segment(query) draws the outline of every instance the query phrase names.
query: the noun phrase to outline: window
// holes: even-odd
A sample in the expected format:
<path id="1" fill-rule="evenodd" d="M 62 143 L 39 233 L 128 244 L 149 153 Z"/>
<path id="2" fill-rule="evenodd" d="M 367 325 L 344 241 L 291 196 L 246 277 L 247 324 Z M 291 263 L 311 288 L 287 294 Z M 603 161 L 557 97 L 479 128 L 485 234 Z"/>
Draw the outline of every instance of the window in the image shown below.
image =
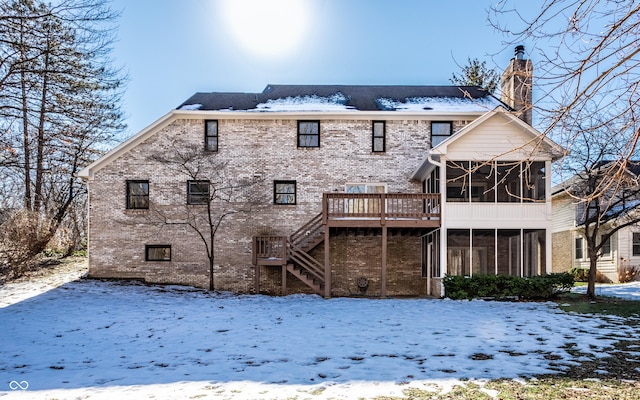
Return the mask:
<path id="1" fill-rule="evenodd" d="M 447 232 L 447 274 L 452 275 L 465 276 L 469 276 L 471 272 L 470 265 L 471 261 L 470 252 L 470 230 L 464 229 L 449 229 Z"/>
<path id="2" fill-rule="evenodd" d="M 471 167 L 471 201 L 476 202 L 495 202 L 495 174 L 492 162 L 472 162 Z"/>
<path id="3" fill-rule="evenodd" d="M 449 137 L 452 133 L 452 122 L 448 121 L 443 122 L 441 121 L 431 121 L 431 146 L 434 147 Z"/>
<path id="4" fill-rule="evenodd" d="M 576 239 L 575 237 L 575 258 L 576 260 L 580 260 L 584 258 L 583 240 L 581 237 L 577 237 Z"/>
<path id="5" fill-rule="evenodd" d="M 536 276 L 546 274 L 546 232 L 544 229 L 540 230 L 525 230 L 523 232 L 522 254 L 523 262 L 523 276 Z"/>
<path id="6" fill-rule="evenodd" d="M 469 162 L 465 161 L 447 161 L 446 166 L 446 200 L 449 202 L 465 202 L 469 201 L 468 186 L 469 175 L 468 170 L 469 166 Z"/>
<path id="7" fill-rule="evenodd" d="M 372 132 L 372 152 L 385 152 L 386 128 L 385 121 L 373 121 Z"/>
<path id="8" fill-rule="evenodd" d="M 351 194 L 364 194 L 364 196 L 354 196 L 354 198 L 350 198 L 345 201 L 345 212 L 352 213 L 381 213 L 381 196 L 366 196 L 366 194 L 379 194 L 386 193 L 386 184 L 378 183 L 349 183 L 345 185 L 345 192 Z"/>
<path id="9" fill-rule="evenodd" d="M 189 180 L 187 183 L 187 204 L 196 205 L 207 204 L 209 198 L 210 182 L 207 180 Z"/>
<path id="10" fill-rule="evenodd" d="M 214 152 L 218 151 L 218 120 L 205 120 L 205 150 Z"/>
<path id="11" fill-rule="evenodd" d="M 438 230 L 426 235 L 421 238 L 422 246 L 422 278 L 434 277 L 439 278 L 441 274 L 440 265 L 440 259 L 439 255 L 440 249 L 440 231 Z"/>
<path id="12" fill-rule="evenodd" d="M 632 244 L 632 255 L 635 256 L 640 256 L 640 232 L 635 232 L 633 233 Z"/>
<path id="13" fill-rule="evenodd" d="M 546 231 L 542 229 L 496 229 L 448 229 L 447 234 L 447 275 L 471 275 L 494 274 L 516 276 L 534 276 L 546 274 Z"/>
<path id="14" fill-rule="evenodd" d="M 171 245 L 145 245 L 145 261 L 171 261 Z"/>
<path id="15" fill-rule="evenodd" d="M 274 181 L 274 204 L 285 205 L 296 205 L 296 181 Z"/>
<path id="16" fill-rule="evenodd" d="M 521 202 L 520 187 L 521 187 L 520 168 L 521 164 L 518 162 L 496 162 L 497 180 L 497 202 L 517 203 Z"/>
<path id="17" fill-rule="evenodd" d="M 125 183 L 127 184 L 126 205 L 127 209 L 149 209 L 149 181 L 145 180 L 129 180 Z"/>
<path id="18" fill-rule="evenodd" d="M 503 203 L 544 202 L 546 193 L 545 185 L 546 179 L 545 162 L 529 162 L 523 163 L 516 161 L 447 161 L 446 166 L 446 198 L 448 202 L 494 202 Z"/>
<path id="19" fill-rule="evenodd" d="M 320 125 L 319 121 L 298 121 L 298 147 L 320 147 Z"/>
<path id="20" fill-rule="evenodd" d="M 601 243 L 601 248 L 600 255 L 603 257 L 610 257 L 611 255 L 611 238 L 610 236 L 605 239 L 605 235 L 601 235 L 600 237 Z"/>
<path id="21" fill-rule="evenodd" d="M 522 184 L 523 188 L 523 196 L 525 202 L 539 202 L 545 200 L 545 162 L 530 162 L 522 165 L 524 175 Z"/>

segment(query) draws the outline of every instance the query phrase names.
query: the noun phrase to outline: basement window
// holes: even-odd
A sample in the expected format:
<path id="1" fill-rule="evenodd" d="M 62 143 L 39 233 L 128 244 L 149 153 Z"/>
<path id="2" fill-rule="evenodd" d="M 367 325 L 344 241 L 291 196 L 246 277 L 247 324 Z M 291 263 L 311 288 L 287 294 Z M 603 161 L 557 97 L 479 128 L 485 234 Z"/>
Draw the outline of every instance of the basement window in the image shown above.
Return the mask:
<path id="1" fill-rule="evenodd" d="M 145 261 L 171 261 L 171 245 L 145 245 Z"/>

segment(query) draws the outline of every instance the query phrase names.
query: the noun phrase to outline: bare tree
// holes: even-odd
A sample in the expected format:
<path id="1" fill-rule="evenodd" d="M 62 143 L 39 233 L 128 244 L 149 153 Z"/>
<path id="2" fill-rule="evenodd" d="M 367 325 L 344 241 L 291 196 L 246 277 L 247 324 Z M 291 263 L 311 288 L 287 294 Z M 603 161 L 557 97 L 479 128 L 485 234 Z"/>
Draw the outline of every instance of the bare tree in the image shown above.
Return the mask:
<path id="1" fill-rule="evenodd" d="M 478 86 L 492 94 L 494 94 L 498 87 L 500 80 L 500 74 L 486 65 L 486 61 L 480 61 L 476 58 L 472 59 L 468 58 L 467 64 L 459 67 L 461 68 L 460 74 L 453 73 L 450 80 L 454 85 L 469 86 Z"/>
<path id="2" fill-rule="evenodd" d="M 625 157 L 625 144 L 632 132 L 617 129 L 612 125 L 604 124 L 608 117 L 595 111 L 589 119 L 583 118 L 573 121 L 574 131 L 565 133 L 571 136 L 574 152 L 563 161 L 560 175 L 565 177 L 564 190 L 577 204 L 576 211 L 576 221 L 579 231 L 585 239 L 590 266 L 587 293 L 588 297 L 595 298 L 595 285 L 598 259 L 602 256 L 603 250 L 614 234 L 624 228 L 640 223 L 640 176 L 637 175 L 640 170 L 639 160 L 631 160 Z"/>
<path id="3" fill-rule="evenodd" d="M 490 20 L 493 26 L 506 35 L 509 47 L 526 42 L 536 62 L 536 86 L 538 101 L 533 106 L 541 118 L 539 125 L 559 143 L 572 151 L 581 151 L 570 146 L 584 134 L 593 135 L 605 126 L 614 126 L 618 130 L 632 132 L 625 138 L 620 155 L 622 160 L 633 158 L 637 148 L 640 129 L 637 118 L 640 95 L 638 88 L 640 84 L 640 4 L 636 1 L 602 0 L 585 1 L 575 0 L 546 0 L 538 10 L 528 15 L 518 9 L 525 7 L 512 0 L 501 0 L 490 10 Z M 576 129 L 576 121 L 588 120 L 594 111 L 594 106 L 599 110 L 606 110 L 607 118 L 602 120 L 602 125 L 585 124 L 581 129 Z M 623 176 L 624 163 L 619 163 L 617 171 L 610 171 L 617 177 Z M 569 131 L 572 135 L 559 135 Z"/>
<path id="4" fill-rule="evenodd" d="M 637 117 L 640 95 L 640 4 L 636 1 L 602 0 L 585 1 L 575 0 L 546 0 L 540 8 L 528 14 L 522 11 L 525 6 L 512 0 L 500 0 L 490 11 L 490 22 L 508 38 L 507 45 L 526 43 L 536 62 L 536 86 L 538 101 L 532 106 L 540 117 L 538 124 L 558 143 L 570 151 L 571 156 L 555 166 L 560 175 L 576 175 L 581 183 L 572 185 L 568 191 L 583 210 L 582 222 L 591 262 L 588 295 L 594 298 L 595 264 L 601 250 L 601 233 L 605 239 L 618 230 L 633 223 L 635 203 L 627 201 L 634 196 L 634 178 L 629 175 L 628 166 L 637 156 L 640 127 Z"/>
<path id="5" fill-rule="evenodd" d="M 257 181 L 253 179 L 229 175 L 229 170 L 226 162 L 216 160 L 215 155 L 205 152 L 202 147 L 180 141 L 174 141 L 171 145 L 171 150 L 162 154 L 154 154 L 149 157 L 156 162 L 160 162 L 171 171 L 186 178 L 187 188 L 187 202 L 179 211 L 172 207 L 166 210 L 156 204 L 149 204 L 149 208 L 158 219 L 160 224 L 171 225 L 185 225 L 195 232 L 200 239 L 205 249 L 209 263 L 209 290 L 215 290 L 214 274 L 215 256 L 215 241 L 216 235 L 224 220 L 234 214 L 251 212 L 258 202 L 256 198 L 256 193 L 252 190 Z"/>

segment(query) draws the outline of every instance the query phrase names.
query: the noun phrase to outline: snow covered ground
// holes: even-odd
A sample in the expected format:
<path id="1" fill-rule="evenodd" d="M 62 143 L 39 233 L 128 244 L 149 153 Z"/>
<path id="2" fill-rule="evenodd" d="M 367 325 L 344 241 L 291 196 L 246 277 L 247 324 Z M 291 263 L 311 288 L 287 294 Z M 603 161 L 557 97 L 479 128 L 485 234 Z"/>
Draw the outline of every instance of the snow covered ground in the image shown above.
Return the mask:
<path id="1" fill-rule="evenodd" d="M 595 292 L 596 296 L 606 296 L 640 301 L 640 282 L 631 282 L 633 283 L 617 284 L 596 284 L 596 288 Z M 580 286 L 572 289 L 573 292 L 582 294 L 586 293 L 587 286 Z"/>
<path id="2" fill-rule="evenodd" d="M 343 298 L 324 300 L 316 296 L 265 297 L 218 294 L 176 286 L 154 286 L 77 279 L 81 270 L 0 286 L 0 398 L 17 399 L 141 399 L 223 398 L 244 399 L 342 399 L 402 396 L 403 390 L 413 388 L 442 392 L 461 379 L 517 378 L 546 373 L 556 373 L 579 361 L 566 351 L 568 342 L 575 349 L 601 356 L 617 340 L 639 336 L 638 328 L 627 327 L 621 318 L 602 319 L 564 313 L 553 303 L 522 303 L 412 299 L 365 299 Z M 614 291 L 638 299 L 639 285 L 626 285 Z M 609 294 L 603 287 L 598 294 Z"/>

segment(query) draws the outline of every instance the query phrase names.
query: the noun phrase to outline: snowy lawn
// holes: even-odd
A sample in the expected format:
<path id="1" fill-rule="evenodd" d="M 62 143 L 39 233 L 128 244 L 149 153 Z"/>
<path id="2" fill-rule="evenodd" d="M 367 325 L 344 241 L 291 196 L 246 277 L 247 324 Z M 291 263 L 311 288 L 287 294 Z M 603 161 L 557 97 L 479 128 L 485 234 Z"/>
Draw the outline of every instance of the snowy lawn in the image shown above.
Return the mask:
<path id="1" fill-rule="evenodd" d="M 630 282 L 632 283 L 618 284 L 596 284 L 595 291 L 596 296 L 604 296 L 621 298 L 629 300 L 635 300 L 640 301 L 640 282 Z M 580 286 L 572 289 L 572 292 L 577 293 L 585 294 L 587 287 L 585 286 Z"/>
<path id="2" fill-rule="evenodd" d="M 408 387 L 441 392 L 463 379 L 479 380 L 530 377 L 537 374 L 557 374 L 585 359 L 577 351 L 603 358 L 618 340 L 639 338 L 640 326 L 627 326 L 621 317 L 601 318 L 563 313 L 554 303 L 523 303 L 413 299 L 392 300 L 341 298 L 326 300 L 316 296 L 265 297 L 218 294 L 176 286 L 145 286 L 140 284 L 77 280 L 55 286 L 75 276 L 58 276 L 0 286 L 0 398 L 177 399 L 183 398 L 302 399 L 340 399 L 400 396 Z"/>

